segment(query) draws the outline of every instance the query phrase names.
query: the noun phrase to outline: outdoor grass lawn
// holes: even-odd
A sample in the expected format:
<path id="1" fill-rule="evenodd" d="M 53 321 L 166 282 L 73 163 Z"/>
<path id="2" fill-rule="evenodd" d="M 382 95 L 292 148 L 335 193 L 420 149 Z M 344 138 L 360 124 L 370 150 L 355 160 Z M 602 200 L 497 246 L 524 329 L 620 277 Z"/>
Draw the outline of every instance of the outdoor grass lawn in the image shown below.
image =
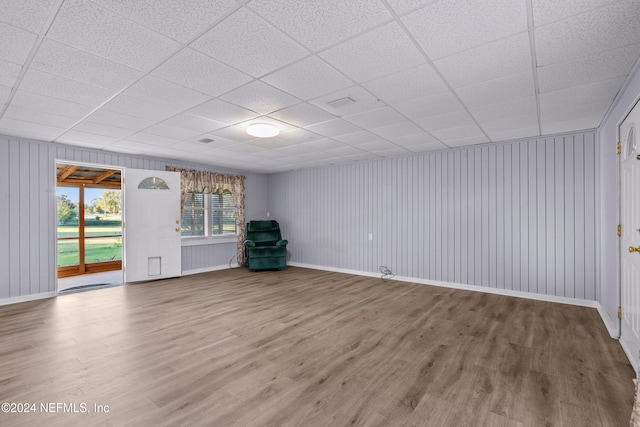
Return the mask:
<path id="1" fill-rule="evenodd" d="M 85 240 L 85 263 L 103 262 L 122 259 L 122 229 L 120 220 L 111 220 L 107 219 L 103 221 L 86 221 L 85 236 L 119 236 L 117 237 L 93 238 Z M 78 246 L 78 239 L 72 240 L 58 240 L 58 266 L 64 266 L 77 265 L 79 261 Z M 78 228 L 77 224 L 58 225 L 57 230 L 59 238 L 78 236 Z"/>

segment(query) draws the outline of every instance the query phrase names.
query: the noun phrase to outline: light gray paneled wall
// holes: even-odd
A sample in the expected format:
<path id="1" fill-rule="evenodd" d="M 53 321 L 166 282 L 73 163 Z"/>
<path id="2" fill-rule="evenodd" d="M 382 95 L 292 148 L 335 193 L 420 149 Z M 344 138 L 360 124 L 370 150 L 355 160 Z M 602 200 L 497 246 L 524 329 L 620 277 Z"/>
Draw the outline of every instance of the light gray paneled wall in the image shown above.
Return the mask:
<path id="1" fill-rule="evenodd" d="M 284 237 L 289 240 L 290 261 L 326 267 L 377 273 L 381 265 L 389 267 L 396 275 L 401 276 L 591 300 L 595 300 L 596 272 L 596 149 L 595 131 L 506 143 L 486 145 L 399 158 L 269 175 L 269 209 L 281 225 Z"/>
<path id="2" fill-rule="evenodd" d="M 170 161 L 35 141 L 0 135 L 0 299 L 24 297 L 30 295 L 55 291 L 56 276 L 55 255 L 56 248 L 55 229 L 55 159 L 103 165 L 154 170 L 164 170 L 167 165 L 213 171 L 221 173 L 241 173 L 196 164 Z M 182 247 L 183 271 L 202 269 L 227 265 L 235 250 L 235 244 L 225 244 Z M 266 211 L 265 184 L 264 175 L 242 174 L 246 176 L 246 220 L 261 219 Z"/>

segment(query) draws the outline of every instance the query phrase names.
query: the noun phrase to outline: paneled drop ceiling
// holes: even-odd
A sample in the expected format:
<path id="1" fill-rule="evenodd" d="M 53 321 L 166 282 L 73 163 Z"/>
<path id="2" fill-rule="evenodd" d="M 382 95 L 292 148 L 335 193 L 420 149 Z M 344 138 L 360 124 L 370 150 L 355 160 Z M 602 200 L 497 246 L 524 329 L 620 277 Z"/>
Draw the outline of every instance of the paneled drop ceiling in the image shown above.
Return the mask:
<path id="1" fill-rule="evenodd" d="M 266 173 L 368 160 L 598 127 L 640 54 L 640 0 L 175 0 L 2 0 L 0 7 L 0 133 L 105 150 L 190 161 L 227 168 Z M 278 137 L 267 139 L 249 137 L 244 130 L 251 122 L 271 122 L 282 130 Z"/>

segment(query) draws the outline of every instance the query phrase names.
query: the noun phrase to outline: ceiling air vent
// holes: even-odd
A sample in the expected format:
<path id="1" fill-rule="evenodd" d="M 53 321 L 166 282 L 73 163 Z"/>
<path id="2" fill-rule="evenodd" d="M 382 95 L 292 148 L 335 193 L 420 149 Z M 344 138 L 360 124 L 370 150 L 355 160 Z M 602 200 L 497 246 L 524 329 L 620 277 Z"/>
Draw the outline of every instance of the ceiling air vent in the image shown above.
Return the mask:
<path id="1" fill-rule="evenodd" d="M 353 103 L 356 101 L 350 97 L 347 97 L 349 96 L 337 99 L 327 102 L 328 105 L 334 108 L 340 108 Z"/>
<path id="2" fill-rule="evenodd" d="M 204 143 L 210 143 L 214 141 L 214 139 L 206 138 L 202 138 L 204 139 L 200 139 L 199 142 Z"/>

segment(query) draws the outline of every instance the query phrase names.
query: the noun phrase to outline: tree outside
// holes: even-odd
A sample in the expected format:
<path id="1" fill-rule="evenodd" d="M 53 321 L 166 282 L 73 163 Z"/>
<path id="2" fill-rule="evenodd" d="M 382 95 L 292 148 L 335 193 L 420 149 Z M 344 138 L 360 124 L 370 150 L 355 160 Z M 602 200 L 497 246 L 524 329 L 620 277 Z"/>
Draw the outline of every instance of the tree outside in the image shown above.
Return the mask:
<path id="1" fill-rule="evenodd" d="M 57 198 L 57 212 L 58 220 L 59 224 L 64 225 L 71 220 L 76 219 L 78 213 L 77 208 L 77 204 L 72 202 L 66 195 L 58 195 Z"/>

